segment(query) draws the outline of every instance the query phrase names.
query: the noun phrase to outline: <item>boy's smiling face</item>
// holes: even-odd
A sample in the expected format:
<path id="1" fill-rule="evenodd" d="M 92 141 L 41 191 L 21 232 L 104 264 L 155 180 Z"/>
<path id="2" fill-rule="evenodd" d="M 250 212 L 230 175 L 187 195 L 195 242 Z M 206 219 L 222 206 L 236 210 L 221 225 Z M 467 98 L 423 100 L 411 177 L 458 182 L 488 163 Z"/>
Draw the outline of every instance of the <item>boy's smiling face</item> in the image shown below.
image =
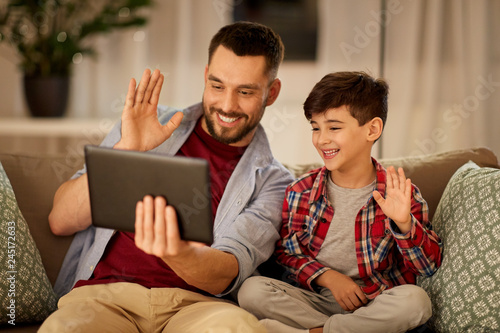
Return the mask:
<path id="1" fill-rule="evenodd" d="M 331 171 L 331 177 L 337 185 L 342 186 L 337 180 L 346 179 L 352 180 L 361 175 L 367 172 L 368 168 L 373 168 L 371 161 L 371 150 L 373 143 L 381 134 L 374 135 L 374 122 L 378 122 L 377 118 L 361 126 L 359 125 L 358 120 L 352 117 L 346 105 L 341 107 L 329 109 L 325 112 L 320 114 L 313 114 L 310 121 L 312 128 L 312 142 L 323 160 L 327 169 Z M 349 187 L 358 186 L 350 184 Z"/>

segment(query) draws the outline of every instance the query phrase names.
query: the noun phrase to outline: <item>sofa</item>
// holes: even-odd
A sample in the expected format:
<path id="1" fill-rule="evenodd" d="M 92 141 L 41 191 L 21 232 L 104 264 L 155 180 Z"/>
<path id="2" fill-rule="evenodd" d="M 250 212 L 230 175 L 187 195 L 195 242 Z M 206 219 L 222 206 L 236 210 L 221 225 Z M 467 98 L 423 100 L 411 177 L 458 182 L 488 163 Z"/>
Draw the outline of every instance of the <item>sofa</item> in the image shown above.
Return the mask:
<path id="1" fill-rule="evenodd" d="M 12 321 L 12 303 L 2 303 L 2 332 L 35 332 L 46 315 L 55 308 L 55 298 L 46 289 L 54 284 L 66 252 L 73 238 L 54 236 L 49 229 L 47 218 L 51 209 L 53 196 L 59 185 L 70 177 L 83 163 L 83 157 L 64 155 L 29 155 L 6 153 L 0 153 L 0 162 L 6 175 L 3 180 L 9 182 L 16 198 L 9 201 L 10 212 L 16 203 L 22 215 L 17 217 L 20 222 L 24 218 L 29 229 L 23 231 L 19 221 L 14 227 L 10 216 L 0 214 L 2 225 L 2 232 L 8 231 L 6 236 L 16 236 L 16 242 L 26 242 L 20 232 L 26 232 L 27 242 L 32 241 L 34 245 L 27 255 L 21 251 L 30 248 L 28 244 L 17 244 L 16 253 L 17 257 L 8 257 L 3 260 L 16 259 L 16 265 L 22 265 L 21 258 L 27 262 L 26 273 L 21 274 L 21 267 L 8 267 L 3 263 L 2 289 L 5 284 L 8 292 L 14 287 L 15 298 L 8 296 L 15 301 L 14 321 Z M 467 239 L 455 240 L 458 245 L 444 239 L 443 265 L 452 251 L 460 251 L 459 243 L 465 241 L 469 250 L 478 252 L 473 245 L 489 242 L 486 248 L 490 266 L 469 264 L 465 261 L 448 263 L 450 270 L 442 273 L 452 281 L 478 279 L 488 285 L 484 297 L 472 296 L 472 305 L 462 300 L 460 318 L 453 318 L 453 311 L 448 309 L 446 299 L 450 292 L 442 289 L 450 284 L 436 286 L 435 278 L 419 279 L 418 283 L 423 285 L 431 297 L 434 313 L 445 318 L 440 321 L 433 316 L 428 328 L 440 332 L 485 332 L 500 331 L 498 324 L 500 313 L 499 281 L 500 265 L 498 261 L 500 250 L 497 240 L 490 241 L 486 236 L 500 232 L 499 195 L 500 187 L 496 194 L 492 193 L 479 200 L 479 204 L 492 200 L 487 198 L 493 196 L 493 200 L 485 209 L 489 228 L 467 233 Z M 440 225 L 439 230 L 435 229 L 441 237 L 440 231 L 447 235 L 453 235 L 453 222 L 448 226 L 444 215 L 469 214 L 473 211 L 477 211 L 476 207 L 453 208 L 453 202 L 457 202 L 458 198 L 452 197 L 448 203 L 449 209 L 440 204 L 443 194 L 456 195 L 457 190 L 449 187 L 450 179 L 456 175 L 457 170 L 468 164 L 476 170 L 487 170 L 495 177 L 493 181 L 486 180 L 487 184 L 491 183 L 495 186 L 500 186 L 498 159 L 493 152 L 487 148 L 472 148 L 418 156 L 380 160 L 384 166 L 403 166 L 407 175 L 420 189 L 429 206 L 429 216 L 433 223 L 439 213 Z M 21 318 L 24 294 L 21 280 L 25 274 L 34 274 L 27 281 L 28 287 L 38 286 L 29 291 L 29 298 L 26 303 L 36 310 L 42 307 L 47 307 L 46 312 L 38 312 L 34 317 Z M 287 166 L 297 176 L 314 167 L 314 165 Z M 461 328 L 448 328 L 461 318 L 465 326 Z M 10 323 L 5 321 L 5 308 L 10 307 Z M 464 292 L 471 292 L 468 285 L 454 285 L 455 289 L 464 288 Z M 459 236 L 465 234 L 462 223 L 457 225 Z M 474 195 L 463 189 L 458 191 L 468 198 Z M 4 272 L 16 271 L 14 278 Z M 460 270 L 453 270 L 456 265 L 461 266 Z M 483 184 L 471 179 L 472 184 Z M 0 200 L 0 208 L 6 204 Z M 496 289 L 489 288 L 492 282 Z M 486 312 L 487 318 L 480 317 Z M 42 282 L 34 281 L 40 277 Z M 478 322 L 473 322 L 478 315 Z M 482 294 L 480 289 L 476 294 Z M 471 313 L 467 313 L 468 307 Z"/>

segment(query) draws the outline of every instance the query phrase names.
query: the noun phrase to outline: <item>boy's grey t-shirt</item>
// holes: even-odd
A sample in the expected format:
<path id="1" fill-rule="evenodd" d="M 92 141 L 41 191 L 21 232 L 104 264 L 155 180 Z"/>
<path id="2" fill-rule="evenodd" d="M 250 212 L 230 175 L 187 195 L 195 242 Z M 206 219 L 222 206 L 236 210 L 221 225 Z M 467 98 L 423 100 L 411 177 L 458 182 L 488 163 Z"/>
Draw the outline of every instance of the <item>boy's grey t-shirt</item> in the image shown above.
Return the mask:
<path id="1" fill-rule="evenodd" d="M 352 189 L 339 187 L 328 176 L 327 188 L 328 194 L 328 198 L 334 209 L 334 216 L 331 222 L 328 232 L 316 259 L 322 264 L 350 277 L 359 285 L 364 285 L 359 275 L 355 245 L 355 224 L 356 216 L 371 196 L 376 184 L 375 180 L 370 184 L 361 188 Z"/>

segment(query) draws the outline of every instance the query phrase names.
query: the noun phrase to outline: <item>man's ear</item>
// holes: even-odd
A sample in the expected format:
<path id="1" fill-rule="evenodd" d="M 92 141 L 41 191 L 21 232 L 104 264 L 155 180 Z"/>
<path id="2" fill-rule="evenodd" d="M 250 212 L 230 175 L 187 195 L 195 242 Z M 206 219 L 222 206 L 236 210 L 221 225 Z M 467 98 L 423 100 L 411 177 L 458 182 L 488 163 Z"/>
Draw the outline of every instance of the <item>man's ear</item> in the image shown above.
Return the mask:
<path id="1" fill-rule="evenodd" d="M 206 85 L 208 78 L 208 63 L 205 68 L 204 75 L 204 82 Z"/>
<path id="2" fill-rule="evenodd" d="M 367 123 L 368 127 L 368 134 L 367 138 L 369 142 L 370 141 L 374 142 L 381 136 L 383 128 L 383 122 L 381 118 L 380 117 L 376 117 L 371 120 L 371 121 Z"/>
<path id="3" fill-rule="evenodd" d="M 281 88 L 281 83 L 280 79 L 276 78 L 276 80 L 275 78 L 271 84 L 270 83 L 269 91 L 266 103 L 266 106 L 269 106 L 273 104 L 276 100 L 280 92 Z"/>

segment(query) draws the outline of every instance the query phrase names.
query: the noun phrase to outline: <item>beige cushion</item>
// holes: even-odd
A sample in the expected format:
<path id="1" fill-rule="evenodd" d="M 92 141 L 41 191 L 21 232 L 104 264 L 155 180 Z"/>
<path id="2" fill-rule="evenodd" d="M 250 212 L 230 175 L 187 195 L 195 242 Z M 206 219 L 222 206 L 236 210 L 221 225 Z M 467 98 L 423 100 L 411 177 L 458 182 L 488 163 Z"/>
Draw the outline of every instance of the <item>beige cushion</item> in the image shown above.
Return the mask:
<path id="1" fill-rule="evenodd" d="M 28 156 L 0 153 L 0 160 L 12 185 L 19 206 L 28 224 L 35 242 L 40 252 L 50 283 L 54 284 L 66 252 L 73 237 L 59 237 L 52 234 L 48 224 L 48 216 L 50 212 L 55 192 L 60 184 L 71 177 L 77 169 L 82 166 L 82 159 L 69 159 L 67 155 L 45 156 Z"/>
<path id="2" fill-rule="evenodd" d="M 429 218 L 432 219 L 446 185 L 453 174 L 458 168 L 468 161 L 472 160 L 481 167 L 499 167 L 497 158 L 493 152 L 486 148 L 473 148 L 412 157 L 385 159 L 379 161 L 385 168 L 391 165 L 395 167 L 403 167 L 405 173 L 420 190 L 424 199 L 426 200 L 429 206 Z M 314 168 L 321 166 L 320 164 L 306 164 L 308 165 L 287 166 L 297 177 Z"/>
<path id="3" fill-rule="evenodd" d="M 494 167 L 498 168 L 498 160 L 491 150 L 484 148 L 479 148 L 475 149 L 467 149 L 413 157 L 394 159 L 383 159 L 382 164 L 386 167 L 391 165 L 404 167 L 405 173 L 420 190 L 423 197 L 427 202 L 429 206 L 429 218 L 432 218 L 445 188 L 448 182 L 457 169 L 469 160 L 473 161 L 481 167 Z"/>

